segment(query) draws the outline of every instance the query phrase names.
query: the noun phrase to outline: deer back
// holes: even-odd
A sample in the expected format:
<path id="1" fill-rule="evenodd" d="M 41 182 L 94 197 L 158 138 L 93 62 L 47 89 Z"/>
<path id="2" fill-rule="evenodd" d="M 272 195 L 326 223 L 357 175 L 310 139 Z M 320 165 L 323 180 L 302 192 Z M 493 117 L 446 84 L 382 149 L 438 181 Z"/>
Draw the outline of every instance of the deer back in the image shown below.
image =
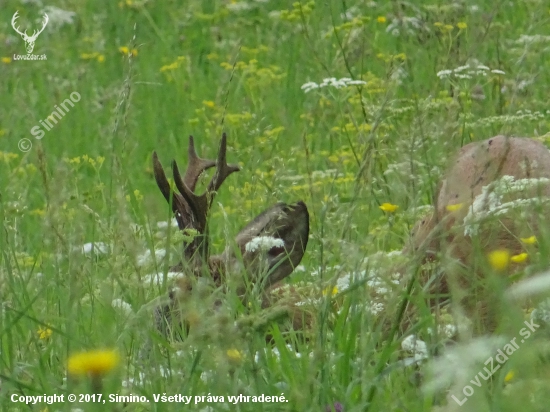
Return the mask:
<path id="1" fill-rule="evenodd" d="M 516 218 L 512 210 L 508 210 L 508 217 L 504 205 L 508 203 L 509 209 L 514 209 L 514 201 L 537 199 L 542 200 L 550 195 L 550 186 L 547 181 L 550 177 L 550 151 L 541 143 L 535 140 L 526 138 L 508 138 L 504 136 L 497 136 L 488 140 L 468 144 L 459 151 L 440 184 L 436 196 L 433 212 L 416 224 L 413 230 L 412 249 L 418 249 L 423 245 L 428 249 L 428 253 L 440 252 L 443 242 L 446 248 L 457 250 L 453 255 L 462 261 L 469 261 L 471 257 L 463 254 L 470 248 L 472 235 L 481 235 L 482 240 L 481 245 L 491 249 L 505 248 L 516 253 L 523 248 L 520 237 L 525 237 L 540 224 L 540 213 L 525 213 L 525 208 L 518 208 L 524 218 Z M 499 229 L 484 233 L 479 229 L 471 228 L 476 220 L 490 214 L 491 209 L 498 211 L 496 217 L 500 222 L 508 223 Z M 528 209 L 540 212 L 541 204 L 533 200 L 532 205 L 526 205 Z M 505 186 L 510 186 L 511 190 L 507 194 L 505 188 L 496 188 L 499 181 Z"/>
<path id="2" fill-rule="evenodd" d="M 420 253 L 428 259 L 443 255 L 458 263 L 457 285 L 469 292 L 472 301 L 468 303 L 472 311 L 487 312 L 480 308 L 484 295 L 473 291 L 488 292 L 480 280 L 491 267 L 486 263 L 488 254 L 496 250 L 507 250 L 510 256 L 517 255 L 526 251 L 526 246 L 521 239 L 536 236 L 544 227 L 545 218 L 549 217 L 548 204 L 550 197 L 550 151 L 540 142 L 527 138 L 497 136 L 487 140 L 468 144 L 457 153 L 439 185 L 435 198 L 433 211 L 414 226 L 410 245 L 403 251 Z M 447 266 L 442 278 L 433 284 L 436 293 L 445 293 L 449 291 L 449 277 L 455 274 Z M 511 262 L 501 274 L 507 275 L 517 270 L 517 265 Z M 481 264 L 479 259 L 485 259 Z"/>

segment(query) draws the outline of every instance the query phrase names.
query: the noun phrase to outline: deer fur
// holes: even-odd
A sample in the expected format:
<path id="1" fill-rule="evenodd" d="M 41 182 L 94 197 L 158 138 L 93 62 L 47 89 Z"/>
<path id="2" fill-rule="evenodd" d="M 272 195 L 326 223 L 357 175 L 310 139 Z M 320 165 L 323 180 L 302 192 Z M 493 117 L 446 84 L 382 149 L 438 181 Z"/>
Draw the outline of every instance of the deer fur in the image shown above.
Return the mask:
<path id="1" fill-rule="evenodd" d="M 487 331 L 495 327 L 496 308 L 491 306 L 491 291 L 483 280 L 488 272 L 494 272 L 486 260 L 489 253 L 496 250 L 507 250 L 511 256 L 533 251 L 521 239 L 539 235 L 549 225 L 544 221 L 550 196 L 550 152 L 542 143 L 528 138 L 506 137 L 500 135 L 483 141 L 471 143 L 463 147 L 454 158 L 437 189 L 433 211 L 414 226 L 410 242 L 404 249 L 405 253 L 420 255 L 427 261 L 437 257 L 456 264 L 444 266 L 443 275 L 434 280 L 424 277 L 420 282 L 425 285 L 430 282 L 429 291 L 438 294 L 447 294 L 453 289 L 462 289 L 463 296 L 460 300 L 467 314 L 481 316 L 481 328 Z M 528 187 L 504 194 L 498 192 L 498 184 L 507 181 L 510 185 L 528 182 L 519 179 L 530 179 Z M 510 263 L 504 270 L 495 272 L 506 277 L 520 269 L 520 264 Z M 524 199 L 522 207 L 512 207 Z"/>
<path id="2" fill-rule="evenodd" d="M 239 166 L 226 164 L 227 141 L 224 133 L 220 143 L 217 160 L 202 159 L 196 154 L 193 136 L 189 138 L 187 170 L 182 178 L 175 160 L 172 164 L 173 177 L 177 192 L 172 189 L 156 153 L 153 153 L 153 168 L 157 185 L 171 207 L 177 220 L 179 229 L 191 238 L 184 241 L 181 262 L 169 270 L 182 273 L 169 295 L 169 304 L 159 306 L 155 312 L 157 328 L 166 334 L 170 334 L 174 325 L 188 327 L 193 324 L 194 312 L 192 307 L 204 306 L 204 302 L 192 301 L 197 294 L 203 294 L 208 290 L 233 288 L 243 299 L 248 289 L 256 289 L 262 297 L 262 307 L 268 308 L 271 304 L 270 292 L 276 291 L 282 280 L 289 276 L 300 262 L 305 252 L 309 234 L 309 216 L 306 204 L 301 201 L 291 204 L 279 202 L 259 214 L 238 233 L 233 244 L 227 245 L 223 253 L 211 256 L 209 250 L 208 215 L 214 196 L 229 175 L 239 170 Z M 202 172 L 214 166 L 216 170 L 205 192 L 199 196 L 195 192 L 196 184 Z M 266 239 L 274 242 L 273 246 L 257 244 Z M 222 302 L 215 300 L 214 307 L 219 306 Z M 210 284 L 211 288 L 204 288 L 205 283 Z"/>

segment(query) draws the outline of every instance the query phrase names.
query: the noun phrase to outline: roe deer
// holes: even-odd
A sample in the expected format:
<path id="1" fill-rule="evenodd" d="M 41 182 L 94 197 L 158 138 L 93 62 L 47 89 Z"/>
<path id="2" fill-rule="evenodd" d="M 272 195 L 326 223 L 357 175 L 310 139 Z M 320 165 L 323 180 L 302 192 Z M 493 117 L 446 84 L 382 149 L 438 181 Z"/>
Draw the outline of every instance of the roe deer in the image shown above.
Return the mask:
<path id="1" fill-rule="evenodd" d="M 505 263 L 500 273 L 507 276 L 518 269 L 519 262 L 527 256 L 522 254 L 533 248 L 526 243 L 532 243 L 540 233 L 544 233 L 550 193 L 550 151 L 540 142 L 527 138 L 506 137 L 500 135 L 487 140 L 468 144 L 461 149 L 448 169 L 436 192 L 433 212 L 416 224 L 413 230 L 411 242 L 403 251 L 419 253 L 427 259 L 433 258 L 438 254 L 446 255 L 459 264 L 460 270 L 445 268 L 445 275 L 436 279 L 422 279 L 421 283 L 430 284 L 426 289 L 437 294 L 446 294 L 451 289 L 468 293 L 461 301 L 468 314 L 479 313 L 482 330 L 491 330 L 495 325 L 495 297 L 491 295 L 491 288 L 484 281 L 484 272 L 491 268 L 486 263 L 488 254 L 496 250 L 507 250 L 509 255 L 522 256 Z"/>
<path id="2" fill-rule="evenodd" d="M 182 178 L 175 160 L 172 164 L 173 179 L 179 193 L 172 190 L 155 151 L 152 156 L 154 173 L 157 184 L 165 198 L 171 206 L 180 230 L 184 233 L 183 260 L 169 271 L 183 272 L 176 282 L 176 286 L 169 294 L 169 304 L 158 307 L 155 313 L 157 328 L 165 334 L 172 333 L 171 326 L 182 326 L 189 327 L 193 322 L 193 315 L 186 312 L 185 302 L 191 300 L 191 290 L 201 291 L 200 280 L 210 280 L 210 284 L 216 288 L 225 288 L 231 283 L 240 297 L 245 293 L 247 285 L 252 285 L 264 292 L 264 303 L 267 289 L 276 287 L 277 283 L 289 276 L 302 259 L 307 245 L 309 233 L 309 215 L 306 205 L 301 200 L 293 204 L 278 203 L 261 213 L 243 228 L 236 237 L 235 243 L 240 252 L 240 256 L 236 255 L 234 248 L 229 244 L 221 255 L 209 256 L 208 215 L 215 194 L 229 175 L 239 170 L 239 166 L 226 164 L 227 143 L 225 132 L 222 136 L 216 161 L 203 159 L 198 156 L 195 150 L 193 136 L 189 137 L 187 170 Z M 204 193 L 200 195 L 194 193 L 198 179 L 202 172 L 212 167 L 217 168 Z M 215 305 L 221 304 L 216 300 Z"/>

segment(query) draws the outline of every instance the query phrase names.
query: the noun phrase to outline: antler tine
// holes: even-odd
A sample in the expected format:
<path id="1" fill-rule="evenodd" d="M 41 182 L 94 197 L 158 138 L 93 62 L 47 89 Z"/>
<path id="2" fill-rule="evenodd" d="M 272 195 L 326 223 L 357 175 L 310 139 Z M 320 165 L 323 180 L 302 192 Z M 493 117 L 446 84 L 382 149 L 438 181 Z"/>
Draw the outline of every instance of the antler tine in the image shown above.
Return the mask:
<path id="1" fill-rule="evenodd" d="M 165 174 L 163 167 L 158 158 L 156 151 L 154 151 L 152 157 L 153 163 L 153 167 L 155 179 L 160 190 L 167 201 L 170 202 L 170 193 L 171 191 L 170 186 Z"/>
<path id="2" fill-rule="evenodd" d="M 221 186 L 226 178 L 232 173 L 240 170 L 238 165 L 230 164 L 232 165 L 227 164 L 226 160 L 227 140 L 226 133 L 223 133 L 222 136 L 216 164 L 217 166 L 216 171 L 212 179 L 208 185 L 206 193 L 204 194 L 208 196 L 208 207 L 210 207 L 213 200 L 214 194 Z"/>
<path id="3" fill-rule="evenodd" d="M 203 230 L 206 226 L 206 219 L 214 194 L 219 188 L 225 179 L 233 172 L 241 170 L 237 165 L 228 165 L 226 162 L 227 138 L 225 132 L 222 137 L 216 162 L 209 160 L 199 158 L 195 150 L 193 137 L 190 135 L 189 148 L 189 165 L 187 171 L 183 180 L 182 180 L 177 163 L 173 161 L 172 166 L 174 179 L 176 186 L 192 211 L 193 218 L 197 220 L 198 225 L 197 229 Z M 193 192 L 196 181 L 201 172 L 214 165 L 217 166 L 216 171 L 206 190 L 203 194 L 198 195 Z M 192 183 L 192 188 L 188 183 Z"/>
<path id="4" fill-rule="evenodd" d="M 196 184 L 201 173 L 206 170 L 216 165 L 216 161 L 207 159 L 203 159 L 198 156 L 195 149 L 193 136 L 189 136 L 188 155 L 188 164 L 183 181 L 188 188 L 189 188 L 191 192 L 194 192 Z"/>
<path id="5" fill-rule="evenodd" d="M 181 178 L 176 161 L 172 161 L 172 165 L 173 175 L 176 186 L 187 203 L 191 210 L 191 219 L 196 220 L 198 224 L 195 228 L 201 232 L 203 231 L 206 225 L 206 218 L 208 210 L 208 206 L 206 196 L 206 194 L 200 195 L 196 195 Z"/>
<path id="6" fill-rule="evenodd" d="M 175 215 L 179 228 L 183 230 L 186 226 L 184 215 L 187 216 L 182 195 L 179 194 L 172 191 L 169 183 L 166 177 L 163 167 L 158 158 L 156 151 L 152 155 L 154 173 L 155 179 L 160 190 L 168 203 L 170 204 L 171 200 L 170 199 L 173 193 L 172 205 L 172 209 Z"/>

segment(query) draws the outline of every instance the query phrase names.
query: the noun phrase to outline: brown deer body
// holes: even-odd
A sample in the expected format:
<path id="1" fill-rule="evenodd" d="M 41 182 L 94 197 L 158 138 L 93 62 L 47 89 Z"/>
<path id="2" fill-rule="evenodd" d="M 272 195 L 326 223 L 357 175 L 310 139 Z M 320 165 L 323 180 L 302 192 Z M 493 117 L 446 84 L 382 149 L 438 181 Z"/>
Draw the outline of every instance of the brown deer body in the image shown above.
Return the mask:
<path id="1" fill-rule="evenodd" d="M 533 139 L 497 136 L 487 140 L 468 144 L 459 151 L 440 184 L 436 193 L 433 212 L 417 223 L 413 231 L 411 241 L 404 251 L 418 253 L 430 260 L 437 255 L 451 263 L 442 270 L 443 275 L 435 281 L 431 280 L 430 291 L 439 294 L 448 294 L 451 285 L 462 289 L 462 303 L 468 314 L 476 314 L 482 318 L 484 330 L 494 328 L 494 317 L 491 313 L 490 291 L 484 281 L 485 273 L 492 270 L 486 258 L 493 251 L 504 250 L 513 257 L 529 251 L 529 247 L 523 239 L 533 239 L 545 229 L 550 197 L 550 151 L 541 143 Z M 506 276 L 519 269 L 513 260 L 498 273 Z M 422 279 L 422 283 L 427 284 L 429 279 Z"/>
<path id="2" fill-rule="evenodd" d="M 241 297 L 250 289 L 255 289 L 263 298 L 262 306 L 268 306 L 267 291 L 289 275 L 302 259 L 307 245 L 309 233 L 309 214 L 306 206 L 301 200 L 293 204 L 278 203 L 264 211 L 244 227 L 236 237 L 234 245 L 228 245 L 222 254 L 210 256 L 208 233 L 208 214 L 215 194 L 229 175 L 239 170 L 238 166 L 226 164 L 227 137 L 223 133 L 216 161 L 199 158 L 195 150 L 193 136 L 189 140 L 187 170 L 182 178 L 175 160 L 172 164 L 174 182 L 178 192 L 172 190 L 157 156 L 153 152 L 153 165 L 156 182 L 165 198 L 171 206 L 177 220 L 179 229 L 189 238 L 183 243 L 183 260 L 170 270 L 183 273 L 169 294 L 170 302 L 158 308 L 156 312 L 157 328 L 167 334 L 172 332 L 173 326 L 192 325 L 196 319 L 196 308 L 204 305 L 206 291 L 232 288 Z M 217 168 L 205 192 L 200 195 L 194 194 L 197 181 L 202 172 L 211 167 Z M 219 300 L 214 300 L 214 308 L 220 304 Z M 208 282 L 211 288 L 204 288 Z M 198 300 L 193 300 L 199 294 Z"/>

